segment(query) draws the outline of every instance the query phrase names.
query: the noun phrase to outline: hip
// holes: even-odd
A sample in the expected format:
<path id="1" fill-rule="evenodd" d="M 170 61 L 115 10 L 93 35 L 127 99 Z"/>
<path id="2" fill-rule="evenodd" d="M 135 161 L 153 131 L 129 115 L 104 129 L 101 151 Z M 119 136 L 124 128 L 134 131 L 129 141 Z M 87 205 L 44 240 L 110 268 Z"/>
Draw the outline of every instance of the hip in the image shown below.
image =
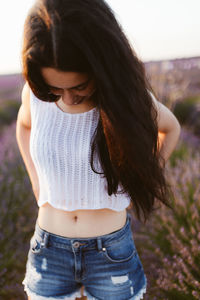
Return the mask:
<path id="1" fill-rule="evenodd" d="M 30 242 L 26 272 L 23 282 L 27 294 L 35 299 L 39 296 L 45 299 L 59 299 L 63 298 L 75 299 L 75 297 L 80 297 L 80 289 L 82 285 L 85 287 L 84 294 L 89 299 L 108 299 L 112 300 L 119 299 L 131 299 L 136 300 L 143 299 L 143 295 L 146 291 L 147 282 L 143 267 L 137 252 L 131 230 L 131 217 L 128 212 L 125 224 L 120 230 L 113 233 L 99 236 L 95 238 L 72 238 L 62 237 L 48 232 L 39 227 L 38 222 L 36 222 L 35 230 Z"/>

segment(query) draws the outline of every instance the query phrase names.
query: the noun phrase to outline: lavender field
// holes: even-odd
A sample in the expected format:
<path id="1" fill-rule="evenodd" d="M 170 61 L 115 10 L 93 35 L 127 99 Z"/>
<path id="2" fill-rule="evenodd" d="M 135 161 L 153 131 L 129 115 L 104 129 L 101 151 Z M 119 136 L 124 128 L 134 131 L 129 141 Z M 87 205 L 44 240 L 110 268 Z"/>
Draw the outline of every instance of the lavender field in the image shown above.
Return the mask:
<path id="1" fill-rule="evenodd" d="M 180 138 L 176 148 L 167 163 L 165 169 L 167 181 L 171 185 L 174 195 L 172 199 L 173 211 L 163 206 L 156 210 L 145 225 L 139 222 L 131 211 L 133 236 L 146 273 L 148 282 L 145 300 L 191 300 L 200 299 L 200 171 L 200 125 L 199 121 L 200 89 L 200 57 L 176 61 L 154 62 L 146 64 L 146 69 L 153 86 L 160 100 L 174 112 L 181 123 L 182 128 Z M 23 83 L 21 75 L 14 75 L 4 77 L 0 76 L 0 201 L 0 299 L 11 300 L 20 300 L 27 299 L 22 286 L 30 238 L 33 233 L 38 208 L 32 191 L 30 182 L 16 142 L 16 117 L 20 102 L 20 94 Z"/>
<path id="2" fill-rule="evenodd" d="M 2 105 L 4 101 L 10 100 L 10 99 L 14 100 L 19 101 L 20 97 L 20 92 L 23 85 L 24 81 L 21 75 L 19 74 L 14 74 L 12 75 L 0 75 L 0 104 Z"/>

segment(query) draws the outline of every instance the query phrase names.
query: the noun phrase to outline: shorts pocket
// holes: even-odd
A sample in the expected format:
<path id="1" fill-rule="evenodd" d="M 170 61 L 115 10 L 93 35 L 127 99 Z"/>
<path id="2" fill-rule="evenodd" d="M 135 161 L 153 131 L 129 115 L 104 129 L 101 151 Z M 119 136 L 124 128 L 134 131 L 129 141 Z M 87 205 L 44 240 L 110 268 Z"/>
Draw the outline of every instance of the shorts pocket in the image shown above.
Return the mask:
<path id="1" fill-rule="evenodd" d="M 119 262 L 124 262 L 128 261 L 135 256 L 136 256 L 137 252 L 134 242 L 132 238 L 129 237 L 122 240 L 118 243 L 115 243 L 111 245 L 103 246 L 102 248 L 102 252 L 105 257 L 111 262 L 115 262 L 115 263 Z"/>

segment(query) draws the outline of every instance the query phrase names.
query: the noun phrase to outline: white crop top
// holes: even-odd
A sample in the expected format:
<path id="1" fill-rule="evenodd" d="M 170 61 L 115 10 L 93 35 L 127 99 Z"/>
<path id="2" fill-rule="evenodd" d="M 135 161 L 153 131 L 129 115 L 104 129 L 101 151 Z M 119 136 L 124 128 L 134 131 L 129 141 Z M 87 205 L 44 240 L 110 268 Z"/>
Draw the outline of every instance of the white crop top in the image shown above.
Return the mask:
<path id="1" fill-rule="evenodd" d="M 64 112 L 57 106 L 55 102 L 45 102 L 39 99 L 30 91 L 31 124 L 32 124 L 30 139 L 30 153 L 38 175 L 40 189 L 39 198 L 37 203 L 39 207 L 47 202 L 54 207 L 62 210 L 71 211 L 79 209 L 96 209 L 109 208 L 116 211 L 124 210 L 130 203 L 130 198 L 126 193 L 109 196 L 107 192 L 107 180 L 102 175 L 94 173 L 90 166 L 91 144 L 91 138 L 98 124 L 99 114 L 97 107 L 93 108 L 86 112 L 73 114 Z M 94 160 L 94 169 L 101 172 L 103 171 L 98 160 Z M 119 184 L 118 191 L 122 188 Z M 94 155 L 94 159 L 98 156 Z"/>

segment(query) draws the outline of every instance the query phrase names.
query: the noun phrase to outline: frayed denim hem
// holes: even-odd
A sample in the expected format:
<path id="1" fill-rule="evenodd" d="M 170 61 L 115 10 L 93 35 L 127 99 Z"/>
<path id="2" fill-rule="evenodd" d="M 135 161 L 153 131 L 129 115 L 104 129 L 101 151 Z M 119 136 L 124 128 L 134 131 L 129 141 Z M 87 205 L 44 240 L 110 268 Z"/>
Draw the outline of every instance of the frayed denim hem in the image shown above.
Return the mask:
<path id="1" fill-rule="evenodd" d="M 26 280 L 23 280 L 22 284 L 24 285 L 24 290 L 27 294 L 29 298 L 30 295 L 31 299 L 32 300 L 73 300 L 77 298 L 81 298 L 81 288 L 77 291 L 72 293 L 72 294 L 64 296 L 56 297 L 47 297 L 39 295 L 31 291 L 26 284 Z M 86 296 L 85 294 L 84 296 Z M 84 291 L 85 293 L 85 290 Z"/>
<path id="2" fill-rule="evenodd" d="M 132 300 L 138 300 L 143 299 L 144 294 L 146 293 L 147 285 L 147 280 L 146 275 L 144 275 L 145 277 L 145 283 L 142 289 L 135 295 L 131 298 L 129 299 Z"/>

